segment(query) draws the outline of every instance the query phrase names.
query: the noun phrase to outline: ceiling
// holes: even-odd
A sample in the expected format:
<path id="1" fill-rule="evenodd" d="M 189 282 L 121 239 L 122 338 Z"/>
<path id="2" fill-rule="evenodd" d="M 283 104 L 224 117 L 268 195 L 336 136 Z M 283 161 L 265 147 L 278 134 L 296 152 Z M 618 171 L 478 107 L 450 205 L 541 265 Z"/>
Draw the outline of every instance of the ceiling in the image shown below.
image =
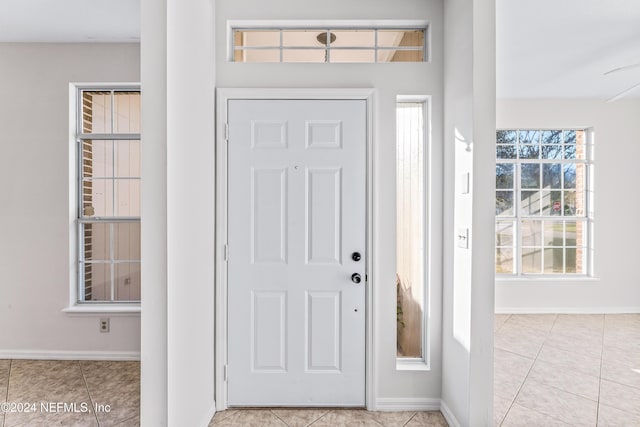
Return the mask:
<path id="1" fill-rule="evenodd" d="M 640 0 L 497 0 L 497 94 L 499 98 L 565 98 L 570 97 L 609 98 L 640 81 L 640 67 L 604 76 L 605 71 L 640 61 Z M 140 35 L 140 0 L 0 0 L 0 42 L 137 42 Z M 640 98 L 640 87 L 628 95 Z"/>

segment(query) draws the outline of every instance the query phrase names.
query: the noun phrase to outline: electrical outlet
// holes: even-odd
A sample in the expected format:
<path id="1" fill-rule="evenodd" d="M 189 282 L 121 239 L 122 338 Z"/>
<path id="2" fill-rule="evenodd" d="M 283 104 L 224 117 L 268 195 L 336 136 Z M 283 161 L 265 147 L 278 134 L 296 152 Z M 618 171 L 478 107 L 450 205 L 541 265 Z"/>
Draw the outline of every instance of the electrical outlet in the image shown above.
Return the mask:
<path id="1" fill-rule="evenodd" d="M 100 318 L 99 329 L 101 333 L 108 333 L 110 330 L 110 319 L 108 318 Z"/>

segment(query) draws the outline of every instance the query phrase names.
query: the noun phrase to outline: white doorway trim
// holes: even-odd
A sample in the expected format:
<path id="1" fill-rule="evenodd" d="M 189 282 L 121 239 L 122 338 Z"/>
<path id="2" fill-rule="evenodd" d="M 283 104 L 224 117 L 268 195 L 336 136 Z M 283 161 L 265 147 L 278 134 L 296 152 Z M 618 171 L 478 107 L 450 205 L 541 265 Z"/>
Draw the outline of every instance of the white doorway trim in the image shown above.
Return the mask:
<path id="1" fill-rule="evenodd" d="M 374 280 L 372 264 L 374 258 L 373 235 L 373 186 L 374 182 L 373 143 L 373 106 L 375 90 L 371 88 L 341 89 L 293 89 L 279 88 L 275 89 L 255 88 L 217 88 L 216 147 L 216 238 L 215 329 L 215 399 L 218 412 L 227 409 L 227 390 L 226 371 L 228 347 L 227 268 L 226 255 L 227 231 L 228 169 L 227 132 L 228 100 L 247 100 L 271 99 L 276 100 L 365 100 L 367 107 L 367 142 L 366 146 L 367 156 L 366 162 L 367 172 L 367 203 L 366 272 L 367 276 L 366 303 L 366 380 L 365 401 L 368 409 L 374 409 L 376 392 L 374 373 L 375 360 L 374 349 L 374 303 L 373 298 Z"/>

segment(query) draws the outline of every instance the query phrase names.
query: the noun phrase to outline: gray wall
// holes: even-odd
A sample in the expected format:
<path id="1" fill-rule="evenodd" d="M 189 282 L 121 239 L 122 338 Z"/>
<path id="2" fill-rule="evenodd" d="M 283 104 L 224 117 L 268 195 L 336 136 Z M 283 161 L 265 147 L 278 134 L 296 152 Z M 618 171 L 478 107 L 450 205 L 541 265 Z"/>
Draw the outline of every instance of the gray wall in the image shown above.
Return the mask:
<path id="1" fill-rule="evenodd" d="M 0 357 L 44 357 L 55 354 L 59 357 L 65 354 L 76 357 L 96 355 L 103 357 L 136 357 L 140 348 L 140 321 L 138 315 L 111 317 L 111 333 L 99 333 L 97 316 L 72 316 L 61 311 L 69 305 L 70 283 L 75 283 L 75 274 L 71 273 L 74 263 L 70 256 L 71 251 L 70 230 L 71 193 L 70 170 L 74 171 L 74 153 L 70 151 L 69 82 L 138 82 L 140 77 L 139 44 L 0 44 L 0 325 L 7 329 L 0 335 Z"/>

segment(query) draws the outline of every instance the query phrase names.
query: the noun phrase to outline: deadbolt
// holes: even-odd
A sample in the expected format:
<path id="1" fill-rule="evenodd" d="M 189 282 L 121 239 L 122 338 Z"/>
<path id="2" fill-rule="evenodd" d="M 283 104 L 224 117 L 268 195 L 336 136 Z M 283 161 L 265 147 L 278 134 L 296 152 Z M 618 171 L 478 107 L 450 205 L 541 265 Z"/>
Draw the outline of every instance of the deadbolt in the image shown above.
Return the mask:
<path id="1" fill-rule="evenodd" d="M 361 275 L 357 273 L 353 273 L 351 277 L 352 282 L 359 284 L 361 281 Z"/>
<path id="2" fill-rule="evenodd" d="M 358 252 L 353 252 L 351 257 L 353 261 L 357 262 L 361 260 L 361 254 Z"/>

